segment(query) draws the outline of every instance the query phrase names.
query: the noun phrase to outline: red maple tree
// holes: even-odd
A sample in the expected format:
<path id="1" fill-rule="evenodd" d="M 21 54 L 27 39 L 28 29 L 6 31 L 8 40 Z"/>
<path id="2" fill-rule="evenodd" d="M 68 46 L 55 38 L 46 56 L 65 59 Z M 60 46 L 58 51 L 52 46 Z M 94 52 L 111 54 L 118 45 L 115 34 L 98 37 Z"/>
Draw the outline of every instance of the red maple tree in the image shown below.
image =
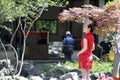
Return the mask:
<path id="1" fill-rule="evenodd" d="M 113 31 L 111 32 L 115 31 L 115 27 L 120 24 L 119 20 L 120 18 L 120 1 L 118 0 L 114 0 L 116 1 L 111 2 L 111 4 L 107 4 L 102 8 L 97 7 L 92 5 L 84 5 L 81 7 L 76 7 L 70 8 L 67 10 L 62 10 L 64 11 L 60 13 L 58 18 L 60 21 L 61 22 L 70 21 L 74 21 L 80 23 L 87 21 L 85 20 L 88 19 L 90 20 L 88 21 L 96 22 L 97 28 L 96 26 L 96 30 L 99 30 L 95 32 L 97 32 L 101 30 L 103 31 L 101 32 L 108 32 Z"/>

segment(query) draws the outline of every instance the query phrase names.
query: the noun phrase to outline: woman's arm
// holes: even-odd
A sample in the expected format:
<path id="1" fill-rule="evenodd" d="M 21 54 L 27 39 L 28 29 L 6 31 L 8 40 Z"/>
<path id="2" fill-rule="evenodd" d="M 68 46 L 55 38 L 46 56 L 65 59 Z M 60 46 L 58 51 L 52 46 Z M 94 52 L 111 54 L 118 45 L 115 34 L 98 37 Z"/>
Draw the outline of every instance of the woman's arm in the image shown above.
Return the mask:
<path id="1" fill-rule="evenodd" d="M 84 37 L 83 42 L 84 44 L 83 45 L 84 47 L 78 52 L 77 56 L 78 56 L 86 51 L 88 46 L 87 41 L 86 37 L 85 39 Z"/>
<path id="2" fill-rule="evenodd" d="M 93 42 L 93 46 L 92 51 L 96 50 L 95 49 L 95 44 Z"/>

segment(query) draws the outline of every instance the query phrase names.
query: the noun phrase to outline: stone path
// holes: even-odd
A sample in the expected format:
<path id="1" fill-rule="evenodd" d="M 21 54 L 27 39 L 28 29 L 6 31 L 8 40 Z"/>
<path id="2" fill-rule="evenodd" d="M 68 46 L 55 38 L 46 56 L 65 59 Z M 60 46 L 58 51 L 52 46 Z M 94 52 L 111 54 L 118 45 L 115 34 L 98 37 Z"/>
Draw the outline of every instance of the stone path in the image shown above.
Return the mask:
<path id="1" fill-rule="evenodd" d="M 7 53 L 8 59 L 10 59 L 11 61 L 15 60 L 15 56 L 13 51 L 7 51 L 8 55 Z M 6 59 L 6 55 L 4 51 L 0 51 L 0 60 L 5 59 Z"/>

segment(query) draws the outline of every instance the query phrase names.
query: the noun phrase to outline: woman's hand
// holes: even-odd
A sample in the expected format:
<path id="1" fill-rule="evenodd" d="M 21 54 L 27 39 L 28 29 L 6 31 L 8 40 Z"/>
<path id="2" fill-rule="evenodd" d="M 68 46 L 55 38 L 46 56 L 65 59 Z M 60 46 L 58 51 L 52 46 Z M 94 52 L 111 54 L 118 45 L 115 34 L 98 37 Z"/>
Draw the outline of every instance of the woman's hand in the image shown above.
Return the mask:
<path id="1" fill-rule="evenodd" d="M 77 57 L 78 58 L 80 54 L 80 52 L 78 52 Z"/>

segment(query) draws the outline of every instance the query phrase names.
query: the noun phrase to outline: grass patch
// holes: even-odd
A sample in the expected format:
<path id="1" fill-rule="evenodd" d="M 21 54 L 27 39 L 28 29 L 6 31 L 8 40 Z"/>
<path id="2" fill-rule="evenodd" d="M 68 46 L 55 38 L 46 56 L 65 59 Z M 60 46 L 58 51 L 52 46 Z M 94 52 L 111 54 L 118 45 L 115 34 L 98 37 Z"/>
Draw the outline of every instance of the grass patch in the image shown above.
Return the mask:
<path id="1" fill-rule="evenodd" d="M 68 60 L 66 63 L 59 63 L 55 65 L 57 66 L 50 66 L 52 67 L 48 66 L 43 68 L 43 71 L 48 72 L 49 72 L 59 69 L 66 71 L 64 72 L 69 72 L 67 71 L 74 69 L 78 69 L 78 62 L 77 61 L 73 63 L 69 62 Z M 104 71 L 104 72 L 108 72 L 111 71 L 112 67 L 112 62 L 107 62 L 97 61 L 93 61 L 93 66 L 91 71 L 92 73 Z"/>
<path id="2" fill-rule="evenodd" d="M 113 62 L 107 62 L 97 61 L 93 61 L 93 67 L 91 71 L 92 73 L 104 71 L 107 72 L 111 71 L 111 70 L 113 66 L 112 67 Z"/>

